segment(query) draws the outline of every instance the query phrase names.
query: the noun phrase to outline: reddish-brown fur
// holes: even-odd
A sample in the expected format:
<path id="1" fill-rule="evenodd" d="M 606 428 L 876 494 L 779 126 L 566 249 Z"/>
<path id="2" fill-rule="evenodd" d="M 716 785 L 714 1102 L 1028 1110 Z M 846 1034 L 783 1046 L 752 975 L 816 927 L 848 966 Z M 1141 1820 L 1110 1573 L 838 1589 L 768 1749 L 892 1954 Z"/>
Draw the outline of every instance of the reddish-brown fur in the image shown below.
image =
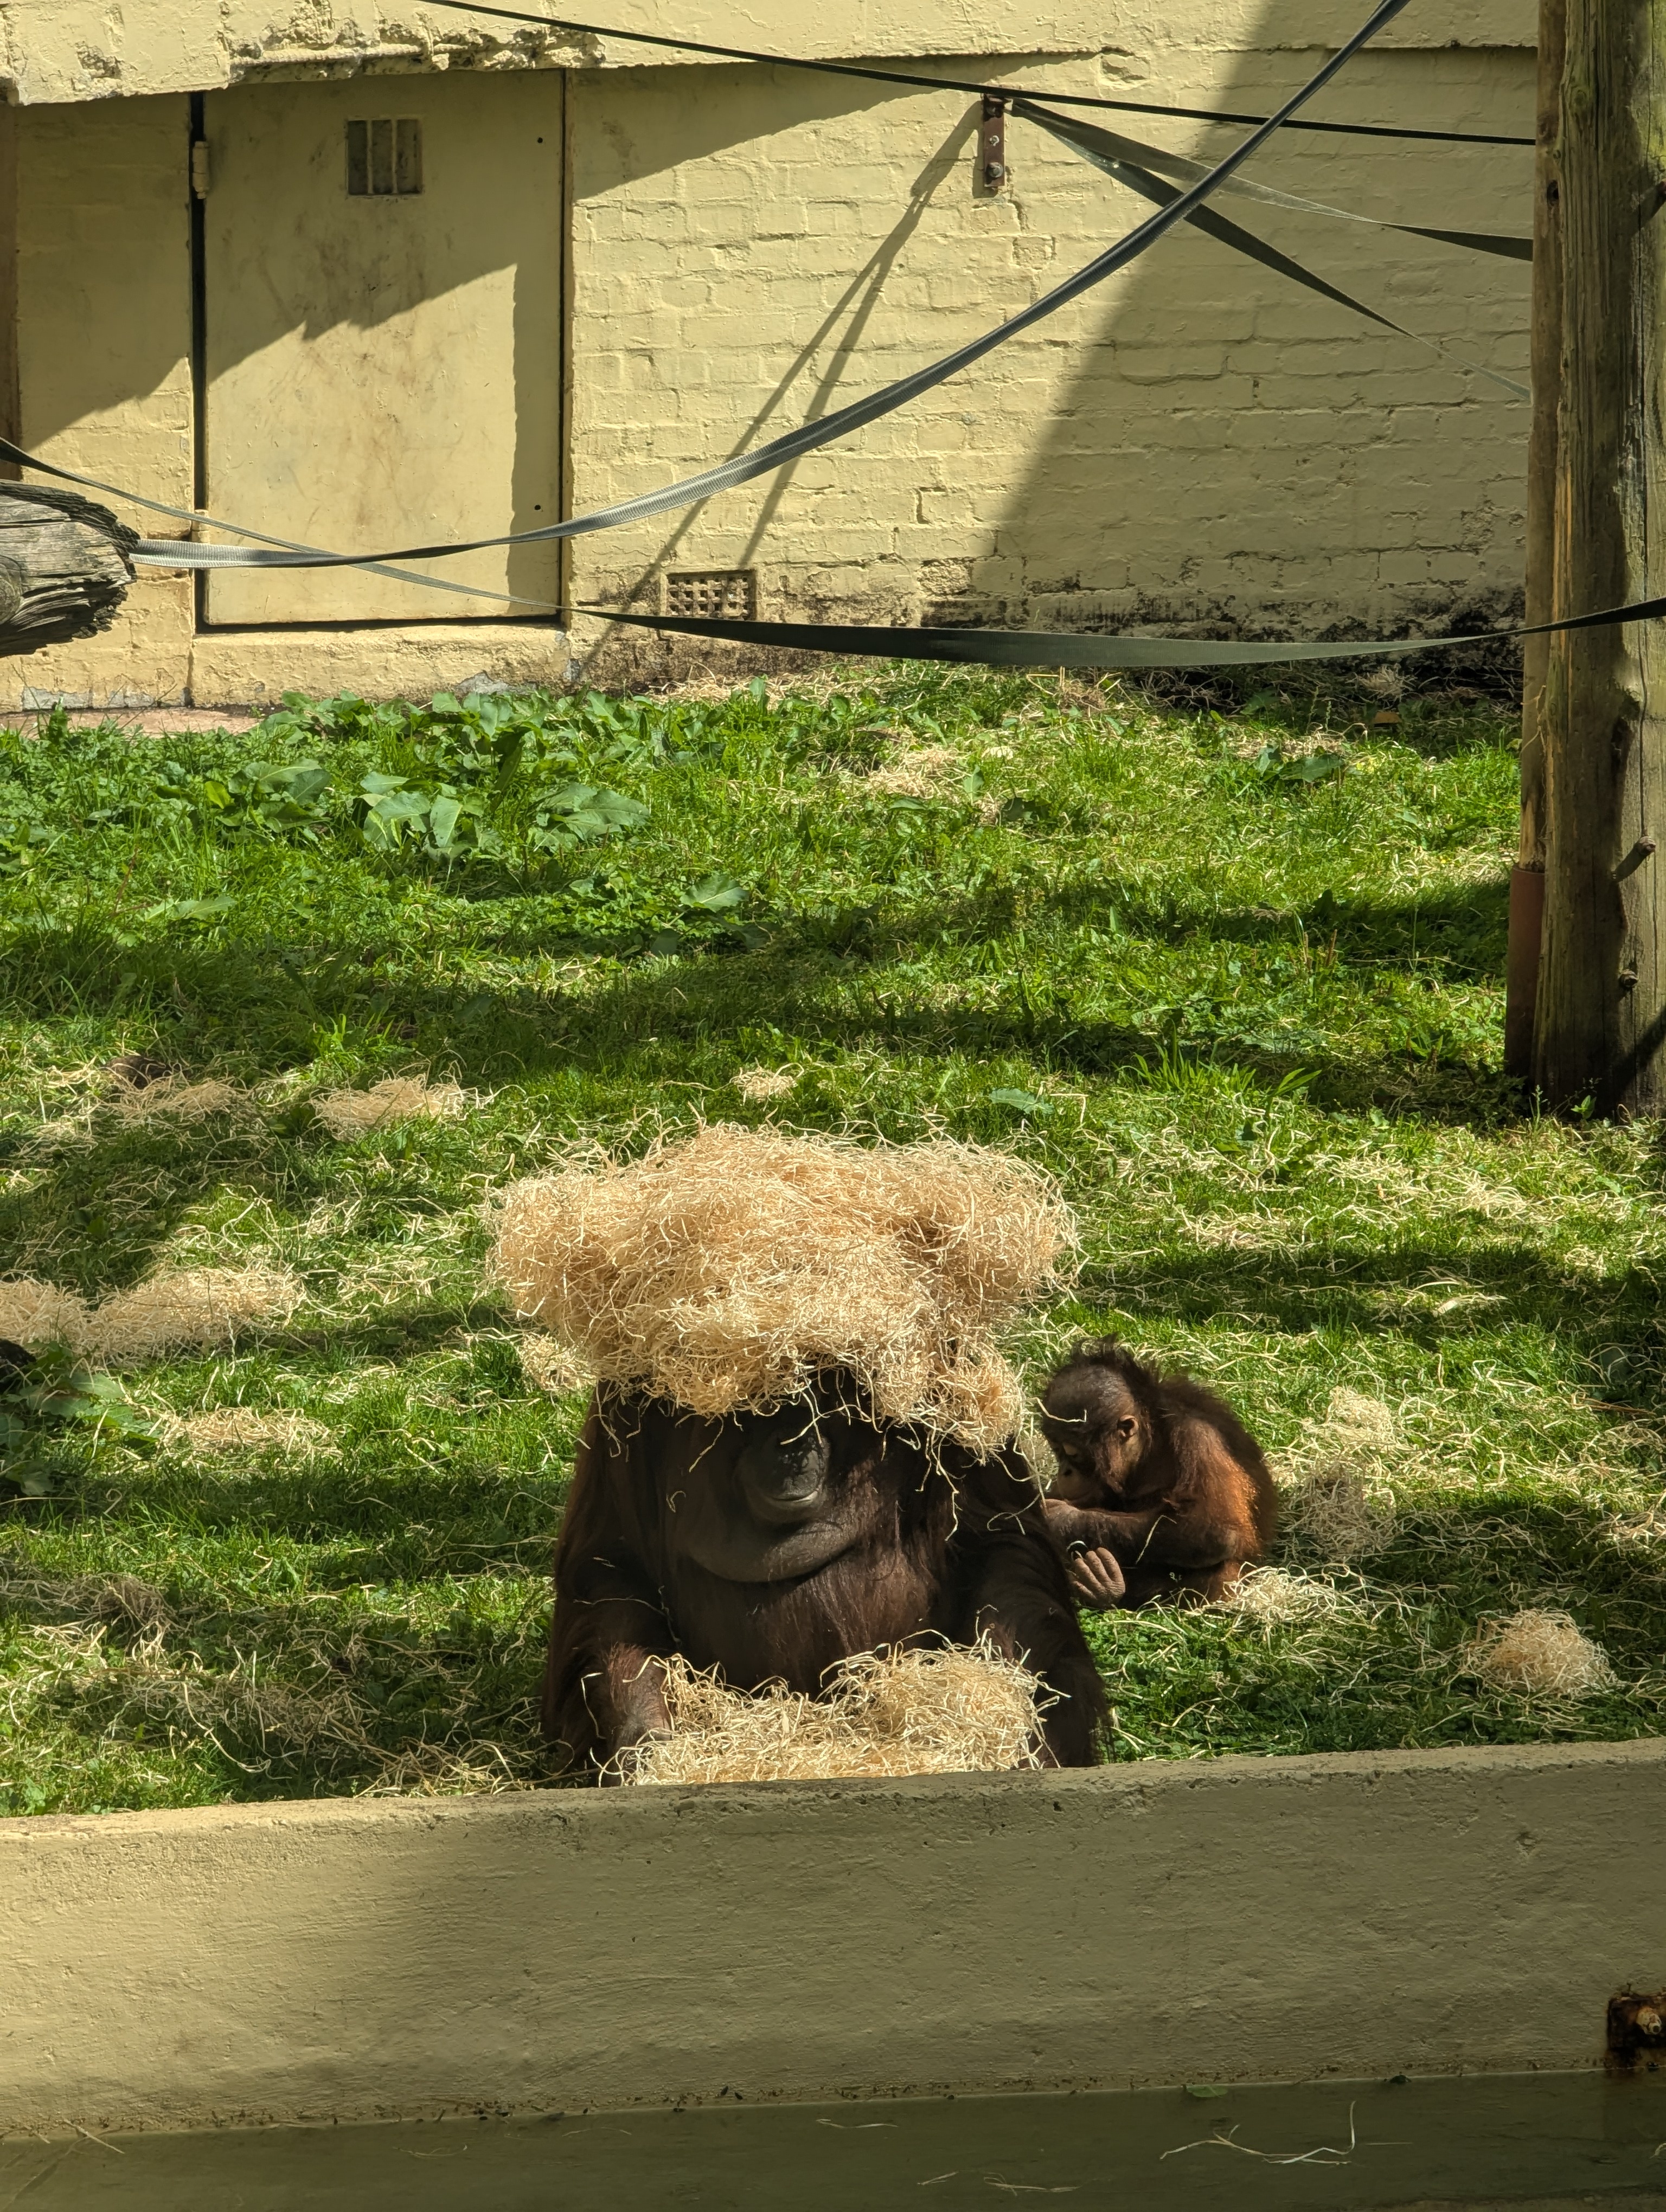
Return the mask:
<path id="1" fill-rule="evenodd" d="M 1161 1375 L 1113 1339 L 1081 1344 L 1049 1382 L 1042 1405 L 1041 1427 L 1060 1462 L 1047 1504 L 1049 1527 L 1072 1559 L 1072 1587 L 1086 1603 L 1136 1606 L 1165 1596 L 1216 1597 L 1266 1550 L 1276 1522 L 1276 1492 L 1261 1449 L 1228 1405 L 1184 1374 Z"/>
<path id="2" fill-rule="evenodd" d="M 984 1634 L 1005 1654 L 1023 1658 L 1061 1698 L 1043 1720 L 1048 1753 L 1061 1765 L 1092 1765 L 1104 1693 L 1072 1607 L 1067 1574 L 1027 1467 L 1016 1452 L 983 1460 L 950 1444 L 931 1455 L 909 1431 L 873 1425 L 836 1385 L 788 1416 L 706 1419 L 638 1395 L 599 1390 L 585 1426 L 556 1558 L 556 1605 L 544 1694 L 544 1731 L 573 1763 L 603 1765 L 617 1750 L 667 1726 L 657 1662 L 676 1651 L 743 1689 L 775 1680 L 812 1694 L 842 1658 L 934 1634 L 964 1644 Z M 801 1466 L 793 1456 L 812 1426 L 814 1455 Z"/>

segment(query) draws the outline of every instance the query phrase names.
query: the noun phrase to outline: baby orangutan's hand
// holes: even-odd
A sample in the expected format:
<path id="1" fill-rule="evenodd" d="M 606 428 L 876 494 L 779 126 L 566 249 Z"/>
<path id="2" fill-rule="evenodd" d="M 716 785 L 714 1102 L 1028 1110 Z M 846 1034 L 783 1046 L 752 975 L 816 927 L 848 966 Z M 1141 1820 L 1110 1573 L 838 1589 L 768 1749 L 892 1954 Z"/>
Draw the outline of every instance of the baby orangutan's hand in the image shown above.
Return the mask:
<path id="1" fill-rule="evenodd" d="M 1068 1572 L 1073 1592 L 1079 1603 L 1096 1610 L 1110 1610 L 1119 1605 L 1126 1593 L 1125 1577 L 1115 1554 L 1107 1548 L 1075 1551 L 1069 1556 Z"/>

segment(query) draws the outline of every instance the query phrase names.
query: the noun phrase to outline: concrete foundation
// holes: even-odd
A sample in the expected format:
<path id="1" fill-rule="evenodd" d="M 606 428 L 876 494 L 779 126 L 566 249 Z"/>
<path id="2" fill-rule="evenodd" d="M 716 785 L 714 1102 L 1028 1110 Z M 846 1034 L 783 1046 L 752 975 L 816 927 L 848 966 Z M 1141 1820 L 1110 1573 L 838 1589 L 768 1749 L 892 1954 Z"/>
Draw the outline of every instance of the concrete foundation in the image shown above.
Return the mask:
<path id="1" fill-rule="evenodd" d="M 1666 1985 L 1666 1896 L 1654 1843 L 1666 1805 L 1666 1742 L 1127 1765 L 1081 1773 L 538 1795 L 467 1802 L 331 1802 L 0 1823 L 0 2130 L 138 2130 L 704 2103 L 1428 2075 L 1600 2071 L 1609 1996 Z"/>

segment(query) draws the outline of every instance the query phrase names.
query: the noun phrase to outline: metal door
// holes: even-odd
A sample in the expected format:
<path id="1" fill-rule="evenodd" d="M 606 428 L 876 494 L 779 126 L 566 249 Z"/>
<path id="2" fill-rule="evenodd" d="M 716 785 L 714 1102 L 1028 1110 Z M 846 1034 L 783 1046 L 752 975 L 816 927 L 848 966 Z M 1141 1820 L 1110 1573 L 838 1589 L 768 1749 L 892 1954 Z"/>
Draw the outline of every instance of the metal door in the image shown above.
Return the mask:
<path id="1" fill-rule="evenodd" d="M 233 88 L 206 99 L 203 286 L 207 510 L 272 534 L 332 550 L 368 551 L 538 527 L 559 515 L 562 80 L 557 73 L 458 73 Z M 462 598 L 354 570 L 209 572 L 205 618 L 214 625 L 443 620 L 526 612 L 483 597 Z M 550 603 L 558 597 L 559 549 L 552 544 L 414 565 L 436 575 Z"/>

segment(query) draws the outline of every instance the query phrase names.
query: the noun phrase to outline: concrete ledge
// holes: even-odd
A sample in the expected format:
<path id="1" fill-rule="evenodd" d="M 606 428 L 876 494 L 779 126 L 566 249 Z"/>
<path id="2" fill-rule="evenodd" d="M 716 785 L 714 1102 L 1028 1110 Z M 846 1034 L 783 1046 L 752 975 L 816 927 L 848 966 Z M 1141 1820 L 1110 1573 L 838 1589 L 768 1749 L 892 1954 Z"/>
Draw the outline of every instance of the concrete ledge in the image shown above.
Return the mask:
<path id="1" fill-rule="evenodd" d="M 1658 1838 L 1666 1806 L 1666 1742 L 1120 1766 L 1084 1773 L 420 1801 L 330 1801 L 161 1814 L 0 1822 L 0 2129 L 126 2129 L 702 2102 L 738 2091 L 750 2100 L 1597 2068 L 1608 1996 L 1624 1984 L 1666 1984 L 1666 1898 Z"/>
<path id="2" fill-rule="evenodd" d="M 544 622 L 489 621 L 457 623 L 431 622 L 402 626 L 203 630 L 192 639 L 186 686 L 193 705 L 274 708 L 287 690 L 326 697 L 347 690 L 371 699 L 421 699 L 482 674 L 516 687 L 560 687 L 569 677 L 569 649 L 565 631 Z"/>

